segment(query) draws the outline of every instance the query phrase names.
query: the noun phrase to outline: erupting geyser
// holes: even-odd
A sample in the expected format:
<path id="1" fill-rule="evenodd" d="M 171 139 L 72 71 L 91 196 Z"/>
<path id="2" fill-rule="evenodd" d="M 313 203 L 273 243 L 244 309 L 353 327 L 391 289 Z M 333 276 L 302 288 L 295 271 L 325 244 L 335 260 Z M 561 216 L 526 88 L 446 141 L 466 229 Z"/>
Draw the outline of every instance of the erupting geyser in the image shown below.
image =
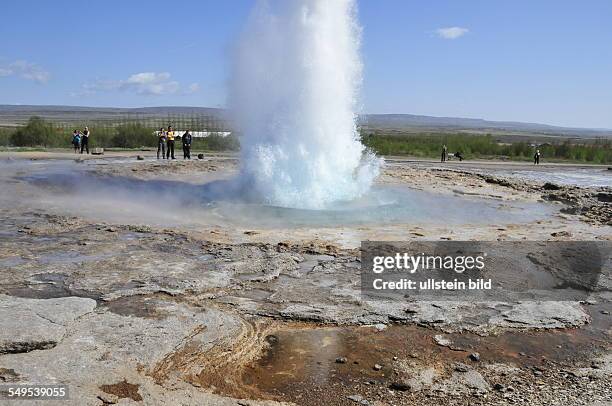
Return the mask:
<path id="1" fill-rule="evenodd" d="M 359 54 L 360 29 L 356 19 L 356 7 L 353 0 L 259 1 L 237 47 L 231 85 L 230 102 L 236 124 L 242 133 L 242 178 L 251 189 L 268 204 L 290 207 L 322 209 L 332 202 L 357 198 L 368 190 L 378 172 L 380 161 L 365 151 L 357 136 L 356 125 L 356 107 L 361 80 L 362 67 Z"/>

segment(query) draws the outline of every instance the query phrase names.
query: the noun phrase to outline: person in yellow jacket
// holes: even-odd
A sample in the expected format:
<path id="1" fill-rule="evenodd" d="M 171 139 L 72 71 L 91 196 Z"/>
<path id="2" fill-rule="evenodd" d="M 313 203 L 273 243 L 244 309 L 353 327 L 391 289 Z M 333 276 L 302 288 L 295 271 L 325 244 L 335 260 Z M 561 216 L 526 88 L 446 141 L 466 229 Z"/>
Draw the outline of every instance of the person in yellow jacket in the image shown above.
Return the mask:
<path id="1" fill-rule="evenodd" d="M 174 153 L 175 135 L 175 134 L 171 126 L 169 126 L 166 134 L 167 142 L 167 152 L 166 159 L 175 159 Z"/>

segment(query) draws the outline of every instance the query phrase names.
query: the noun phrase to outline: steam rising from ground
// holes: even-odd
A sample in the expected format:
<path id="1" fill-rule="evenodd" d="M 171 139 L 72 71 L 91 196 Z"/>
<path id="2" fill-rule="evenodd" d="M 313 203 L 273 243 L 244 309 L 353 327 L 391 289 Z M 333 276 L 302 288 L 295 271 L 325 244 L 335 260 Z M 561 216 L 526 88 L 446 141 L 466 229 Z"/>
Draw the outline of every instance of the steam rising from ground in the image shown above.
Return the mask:
<path id="1" fill-rule="evenodd" d="M 233 72 L 230 104 L 235 115 L 234 119 L 243 134 L 242 147 L 242 177 L 248 186 L 268 204 L 288 207 L 309 208 L 323 208 L 335 201 L 355 199 L 367 191 L 378 173 L 380 161 L 366 153 L 356 134 L 355 114 L 362 67 L 359 55 L 359 29 L 356 19 L 356 7 L 353 0 L 275 0 L 258 2 L 237 49 Z"/>
<path id="2" fill-rule="evenodd" d="M 513 203 L 491 199 L 471 199 L 454 196 L 437 195 L 399 185 L 379 185 L 356 200 L 330 203 L 326 209 L 316 210 L 276 207 L 248 201 L 234 189 L 233 171 L 227 170 L 212 173 L 188 170 L 178 175 L 159 170 L 159 164 L 151 165 L 146 162 L 131 164 L 117 160 L 93 160 L 81 163 L 60 160 L 36 161 L 21 160 L 9 163 L 0 161 L 0 207 L 18 207 L 25 212 L 39 212 L 82 217 L 90 221 L 152 226 L 193 228 L 199 230 L 210 227 L 236 231 L 242 228 L 281 229 L 322 227 L 327 228 L 344 227 L 418 224 L 425 227 L 440 225 L 497 224 L 513 221 L 529 222 L 546 217 L 550 211 L 542 205 Z M 147 180 L 132 177 L 133 170 L 144 167 L 141 174 L 148 174 L 147 166 L 155 169 Z M 128 165 L 121 171 L 128 176 L 113 176 L 105 173 L 105 168 L 116 168 L 122 165 Z M 166 168 L 175 167 L 174 163 L 167 162 Z"/>

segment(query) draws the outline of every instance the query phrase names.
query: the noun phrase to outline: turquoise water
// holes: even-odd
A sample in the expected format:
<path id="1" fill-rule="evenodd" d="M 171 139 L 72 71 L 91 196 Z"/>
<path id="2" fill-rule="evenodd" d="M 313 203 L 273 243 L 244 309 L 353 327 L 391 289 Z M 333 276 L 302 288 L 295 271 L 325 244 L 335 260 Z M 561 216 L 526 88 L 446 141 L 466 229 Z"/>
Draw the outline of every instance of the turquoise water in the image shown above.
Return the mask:
<path id="1" fill-rule="evenodd" d="M 377 185 L 359 199 L 335 202 L 317 210 L 274 206 L 246 193 L 238 179 L 218 180 L 197 184 L 180 181 L 180 174 L 170 179 L 143 180 L 119 176 L 102 176 L 87 172 L 83 164 L 60 164 L 31 166 L 16 177 L 30 186 L 34 197 L 30 204 L 58 212 L 84 214 L 97 220 L 158 225 L 210 225 L 265 228 L 286 227 L 327 227 L 399 224 L 449 225 L 456 228 L 462 225 L 525 223 L 546 217 L 554 211 L 550 204 L 502 201 L 498 199 L 430 193 L 398 185 Z"/>

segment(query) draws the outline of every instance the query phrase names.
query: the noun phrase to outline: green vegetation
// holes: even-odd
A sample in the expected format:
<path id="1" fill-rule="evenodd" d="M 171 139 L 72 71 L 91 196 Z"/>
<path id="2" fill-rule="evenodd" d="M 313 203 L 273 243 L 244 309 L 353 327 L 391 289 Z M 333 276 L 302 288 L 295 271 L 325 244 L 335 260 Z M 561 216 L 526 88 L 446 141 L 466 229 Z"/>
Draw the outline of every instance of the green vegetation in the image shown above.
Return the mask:
<path id="1" fill-rule="evenodd" d="M 194 138 L 192 145 L 193 149 L 209 151 L 238 151 L 240 147 L 239 139 L 235 135 L 223 136 L 213 133 L 205 138 Z"/>
<path id="2" fill-rule="evenodd" d="M 144 127 L 141 123 L 129 123 L 117 127 L 115 135 L 111 138 L 109 146 L 124 148 L 136 148 L 149 146 L 150 147 L 157 146 L 157 140 L 153 133 L 153 129 Z"/>
<path id="3" fill-rule="evenodd" d="M 439 134 L 433 133 L 400 135 L 369 132 L 362 135 L 362 142 L 378 154 L 387 155 L 408 155 L 418 157 L 440 157 L 442 145 L 446 145 L 449 153 L 461 152 L 465 159 L 484 158 L 502 158 L 516 160 L 532 160 L 536 147 L 526 142 L 499 143 L 490 135 L 452 134 Z M 541 144 L 537 146 L 541 153 L 544 160 L 563 160 L 603 164 L 612 163 L 612 143 L 608 140 L 599 140 L 590 144 L 577 144 L 566 140 L 559 143 L 551 143 Z"/>
<path id="4" fill-rule="evenodd" d="M 178 116 L 154 120 L 135 117 L 127 117 L 119 122 L 57 123 L 44 120 L 38 117 L 31 117 L 27 124 L 16 129 L 0 128 L 0 147 L 41 148 L 71 148 L 72 132 L 76 129 L 82 129 L 87 125 L 91 130 L 90 147 L 138 149 L 143 148 L 157 148 L 157 140 L 154 131 L 169 124 L 180 131 L 188 128 L 194 131 L 210 131 L 211 135 L 205 138 L 193 138 L 193 151 L 238 151 L 240 146 L 239 139 L 236 135 L 223 136 L 214 133 L 227 130 L 227 125 L 223 122 L 204 116 Z M 523 141 L 502 142 L 491 135 L 459 133 L 442 133 L 434 132 L 414 133 L 380 130 L 382 129 L 363 129 L 361 138 L 364 144 L 377 153 L 383 155 L 408 155 L 418 157 L 439 158 L 442 145 L 447 145 L 449 153 L 461 152 L 465 159 L 490 158 L 517 160 L 532 160 L 536 145 Z M 555 142 L 537 144 L 544 161 L 567 161 L 604 164 L 612 164 L 612 143 L 609 139 L 586 143 L 571 142 L 566 139 L 551 139 Z"/>
<path id="5" fill-rule="evenodd" d="M 25 126 L 16 130 L 10 137 L 10 143 L 15 146 L 21 147 L 30 146 L 43 146 L 47 147 L 52 145 L 56 140 L 56 134 L 52 125 L 38 117 L 32 117 Z"/>
<path id="6" fill-rule="evenodd" d="M 0 146 L 5 147 L 7 147 L 11 145 L 11 137 L 14 130 L 6 128 L 0 128 Z"/>
<path id="7" fill-rule="evenodd" d="M 154 131 L 170 124 L 179 129 L 177 145 L 180 141 L 181 131 L 188 128 L 194 131 L 212 131 L 211 136 L 204 138 L 193 138 L 193 150 L 214 151 L 235 151 L 239 149 L 239 140 L 235 135 L 223 136 L 216 132 L 226 131 L 224 123 L 205 117 L 189 117 L 179 116 L 164 118 L 163 122 L 128 118 L 118 123 L 100 122 L 80 123 L 72 122 L 68 124 L 48 122 L 38 117 L 32 117 L 26 125 L 13 130 L 0 128 L 0 147 L 59 148 L 71 148 L 72 134 L 75 129 L 82 129 L 87 125 L 91 131 L 91 137 L 89 141 L 90 148 L 101 147 L 108 149 L 112 148 L 135 149 L 157 147 L 157 138 Z"/>

